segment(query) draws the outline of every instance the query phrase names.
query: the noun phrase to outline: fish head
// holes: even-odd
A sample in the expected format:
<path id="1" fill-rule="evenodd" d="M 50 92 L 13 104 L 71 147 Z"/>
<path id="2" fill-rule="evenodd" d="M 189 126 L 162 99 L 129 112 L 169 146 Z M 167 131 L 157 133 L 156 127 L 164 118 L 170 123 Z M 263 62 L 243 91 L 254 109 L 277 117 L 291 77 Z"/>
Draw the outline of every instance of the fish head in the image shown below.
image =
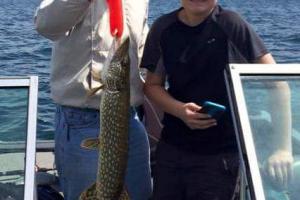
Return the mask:
<path id="1" fill-rule="evenodd" d="M 129 54 L 129 39 L 126 39 L 117 50 L 114 55 L 108 67 L 106 76 L 105 80 L 106 88 L 112 91 L 119 91 L 123 89 L 128 84 L 129 80 L 130 61 Z"/>

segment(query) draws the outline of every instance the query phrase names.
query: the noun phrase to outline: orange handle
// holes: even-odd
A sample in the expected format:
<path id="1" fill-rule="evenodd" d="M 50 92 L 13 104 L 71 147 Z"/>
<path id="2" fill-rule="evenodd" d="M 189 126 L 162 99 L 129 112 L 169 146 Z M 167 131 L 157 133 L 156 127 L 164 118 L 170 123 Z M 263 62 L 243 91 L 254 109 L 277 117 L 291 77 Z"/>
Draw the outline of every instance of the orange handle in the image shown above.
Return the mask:
<path id="1" fill-rule="evenodd" d="M 123 30 L 123 13 L 122 4 L 122 0 L 107 0 L 108 8 L 109 8 L 110 20 L 110 29 L 112 36 L 117 36 L 115 37 L 119 38 L 122 36 Z"/>

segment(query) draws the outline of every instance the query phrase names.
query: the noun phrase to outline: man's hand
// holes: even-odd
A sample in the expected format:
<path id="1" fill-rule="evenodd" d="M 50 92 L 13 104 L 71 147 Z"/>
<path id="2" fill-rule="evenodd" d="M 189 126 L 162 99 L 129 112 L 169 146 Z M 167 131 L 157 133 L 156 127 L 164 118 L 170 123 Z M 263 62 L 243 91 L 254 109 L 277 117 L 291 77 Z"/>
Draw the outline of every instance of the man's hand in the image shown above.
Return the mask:
<path id="1" fill-rule="evenodd" d="M 206 129 L 213 126 L 217 125 L 217 121 L 207 114 L 203 113 L 201 113 L 198 111 L 202 108 L 201 107 L 194 103 L 185 103 L 180 110 L 180 116 L 179 114 L 180 119 L 184 121 L 187 126 L 191 129 Z"/>
<path id="2" fill-rule="evenodd" d="M 289 151 L 279 150 L 273 153 L 267 160 L 264 166 L 264 168 L 265 172 L 270 179 L 271 183 L 275 186 L 281 189 L 286 189 L 288 185 L 288 183 L 292 180 L 293 174 L 293 157 L 292 155 Z"/>

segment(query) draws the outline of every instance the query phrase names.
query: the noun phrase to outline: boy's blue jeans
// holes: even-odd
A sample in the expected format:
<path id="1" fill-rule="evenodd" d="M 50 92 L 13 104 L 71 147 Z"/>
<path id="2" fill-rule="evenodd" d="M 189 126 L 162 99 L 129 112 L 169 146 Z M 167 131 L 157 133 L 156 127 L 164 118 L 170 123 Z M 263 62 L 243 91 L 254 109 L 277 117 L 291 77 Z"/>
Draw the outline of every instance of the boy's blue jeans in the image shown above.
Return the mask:
<path id="1" fill-rule="evenodd" d="M 74 108 L 62 106 L 57 106 L 57 110 L 55 120 L 55 160 L 61 188 L 64 194 L 66 200 L 78 200 L 80 193 L 96 181 L 98 153 L 96 150 L 87 150 L 80 147 L 81 142 L 85 139 L 98 137 L 99 131 L 99 111 L 95 110 Z M 149 144 L 146 132 L 143 126 L 139 120 L 134 109 L 131 109 L 130 127 L 129 136 L 129 155 L 125 183 L 132 200 L 148 200 L 150 197 L 152 192 L 150 170 Z"/>

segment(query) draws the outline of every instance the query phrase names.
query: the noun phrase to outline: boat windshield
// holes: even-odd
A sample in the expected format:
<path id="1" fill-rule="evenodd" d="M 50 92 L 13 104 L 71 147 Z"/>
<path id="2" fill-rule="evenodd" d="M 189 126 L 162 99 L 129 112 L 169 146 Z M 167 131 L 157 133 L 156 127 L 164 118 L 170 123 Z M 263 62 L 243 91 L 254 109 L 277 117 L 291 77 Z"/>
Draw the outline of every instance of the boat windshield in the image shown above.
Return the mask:
<path id="1" fill-rule="evenodd" d="M 236 133 L 239 143 L 243 167 L 249 187 L 249 192 L 248 199 L 271 200 L 298 200 L 300 195 L 299 184 L 300 186 L 300 84 L 300 65 L 279 64 L 275 65 L 243 64 L 232 64 L 229 68 L 226 75 L 227 87 L 232 104 L 234 121 L 235 121 Z"/>
<path id="2" fill-rule="evenodd" d="M 266 199 L 295 200 L 299 198 L 300 192 L 299 187 L 300 179 L 300 100 L 299 96 L 300 86 L 300 76 L 286 77 L 281 76 L 271 77 L 246 77 L 242 77 L 242 85 L 245 97 L 247 110 L 249 115 L 251 130 L 261 177 L 265 196 Z M 280 102 L 280 99 L 273 99 L 278 88 L 272 86 L 278 83 L 287 83 L 290 89 L 291 96 L 290 103 L 292 107 L 291 112 L 292 125 L 291 136 L 291 140 L 287 134 L 285 138 L 277 135 L 286 133 L 279 133 L 277 129 L 281 129 L 276 123 L 285 121 L 284 117 L 288 117 L 279 112 L 284 103 Z M 285 139 L 292 144 L 292 156 L 294 161 L 284 167 L 284 163 L 280 163 L 280 159 L 286 159 L 284 153 L 279 153 Z M 286 178 L 290 179 L 285 184 L 283 180 Z M 288 94 L 283 91 L 283 96 Z M 287 99 L 286 95 L 283 99 Z M 278 118 L 277 122 L 274 118 Z M 290 167 L 292 170 L 288 172 Z"/>
<path id="3" fill-rule="evenodd" d="M 32 92 L 30 88 L 31 83 L 30 78 L 20 79 L 16 79 L 0 78 L 0 200 L 24 200 L 28 195 L 32 197 L 33 193 L 33 186 L 28 192 L 26 185 L 33 182 L 34 178 L 34 173 L 32 173 L 30 178 L 29 173 L 34 167 L 35 153 L 29 146 L 35 147 L 35 129 L 30 129 L 31 116 L 35 117 L 34 112 L 30 113 L 30 104 Z M 27 141 L 33 141 L 32 145 Z M 25 193 L 31 193 L 30 195 Z"/>
<path id="4" fill-rule="evenodd" d="M 0 199 L 23 199 L 24 191 L 25 165 L 26 141 L 28 106 L 28 88 L 21 87 L 19 88 L 9 87 L 11 88 L 4 87 L 0 88 L 0 98 L 1 96 L 0 105 L 0 176 Z"/>

